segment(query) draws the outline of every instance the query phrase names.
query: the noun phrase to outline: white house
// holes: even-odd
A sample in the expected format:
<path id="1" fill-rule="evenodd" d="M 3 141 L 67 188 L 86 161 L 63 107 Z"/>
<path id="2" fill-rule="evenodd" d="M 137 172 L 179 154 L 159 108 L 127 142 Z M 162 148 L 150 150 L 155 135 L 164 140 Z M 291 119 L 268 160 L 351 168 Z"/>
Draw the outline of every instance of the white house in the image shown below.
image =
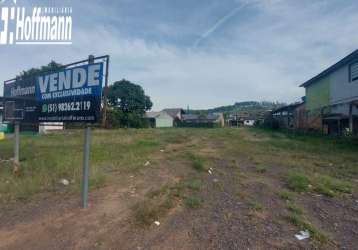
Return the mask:
<path id="1" fill-rule="evenodd" d="M 165 127 L 173 127 L 174 125 L 175 120 L 181 120 L 183 113 L 184 115 L 184 110 L 180 108 L 172 108 L 170 109 L 163 109 L 162 111 L 158 112 L 148 112 L 146 113 L 146 117 L 150 122 L 152 127 L 162 128 Z"/>
<path id="2" fill-rule="evenodd" d="M 161 112 L 147 112 L 146 114 L 146 118 L 151 122 L 151 126 L 154 127 L 160 128 L 169 127 L 173 127 L 174 121 L 174 120 L 170 115 L 163 111 L 159 111 Z"/>

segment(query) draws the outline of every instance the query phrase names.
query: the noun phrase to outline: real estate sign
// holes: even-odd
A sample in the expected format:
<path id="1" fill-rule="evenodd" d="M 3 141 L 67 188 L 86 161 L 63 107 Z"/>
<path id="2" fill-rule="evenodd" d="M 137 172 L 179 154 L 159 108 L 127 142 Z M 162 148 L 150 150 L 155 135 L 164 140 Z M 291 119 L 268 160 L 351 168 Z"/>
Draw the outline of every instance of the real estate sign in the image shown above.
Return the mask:
<path id="1" fill-rule="evenodd" d="M 16 121 L 28 123 L 36 123 L 38 115 L 38 109 L 37 102 L 35 96 L 35 84 L 36 80 L 35 76 L 30 78 L 22 79 L 14 79 L 10 81 L 5 82 L 4 87 L 4 99 L 5 97 L 4 106 L 4 121 Z"/>
<path id="2" fill-rule="evenodd" d="M 45 72 L 28 76 L 23 76 L 10 80 L 4 82 L 4 120 L 10 122 L 26 123 L 57 122 L 75 122 L 92 123 L 97 122 L 100 118 L 104 63 L 102 62 L 95 63 L 95 59 L 106 59 L 106 75 L 108 75 L 108 66 L 109 56 L 104 56 L 95 58 L 91 55 L 88 60 L 84 60 L 63 66 L 61 69 Z"/>
<path id="3" fill-rule="evenodd" d="M 93 64 L 84 65 L 49 73 L 38 76 L 35 85 L 35 94 L 38 105 L 38 118 L 39 122 L 98 122 L 100 115 L 101 97 L 102 93 L 103 71 L 103 63 L 95 63 Z"/>

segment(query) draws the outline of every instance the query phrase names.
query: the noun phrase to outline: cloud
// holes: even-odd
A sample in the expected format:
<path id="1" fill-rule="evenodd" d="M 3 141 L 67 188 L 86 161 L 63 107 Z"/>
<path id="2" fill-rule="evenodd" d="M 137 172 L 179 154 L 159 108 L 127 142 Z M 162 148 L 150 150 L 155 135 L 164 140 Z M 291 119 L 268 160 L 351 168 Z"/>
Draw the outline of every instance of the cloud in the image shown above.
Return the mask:
<path id="1" fill-rule="evenodd" d="M 0 63 L 0 81 L 14 77 L 21 70 L 46 64 L 52 59 L 62 63 L 68 63 L 85 58 L 90 54 L 100 55 L 107 54 L 111 55 L 110 74 L 110 82 L 125 78 L 143 86 L 154 102 L 154 109 L 158 110 L 165 107 L 181 107 L 204 108 L 231 104 L 238 101 L 255 100 L 265 100 L 290 102 L 298 100 L 305 92 L 299 85 L 356 48 L 358 37 L 354 24 L 358 22 L 358 5 L 353 1 L 341 2 L 336 0 L 328 1 L 276 1 L 250 1 L 250 7 L 236 13 L 235 18 L 228 14 L 231 21 L 221 18 L 219 23 L 216 18 L 210 22 L 209 17 L 187 13 L 186 23 L 193 23 L 216 23 L 204 33 L 205 43 L 200 43 L 200 48 L 189 50 L 181 40 L 159 39 L 148 39 L 148 36 L 126 31 L 132 27 L 121 27 L 122 20 L 127 25 L 126 19 L 135 18 L 130 16 L 111 17 L 108 22 L 105 6 L 101 7 L 94 21 L 78 16 L 74 23 L 73 46 L 45 47 L 0 47 L 0 54 L 3 59 Z M 188 30 L 178 21 L 172 23 L 156 23 L 152 30 L 145 30 L 152 37 L 151 31 L 158 37 L 169 37 L 173 35 L 186 41 L 194 41 L 193 24 Z M 147 16 L 137 17 L 135 28 L 142 27 L 147 20 Z M 96 3 L 91 2 L 91 14 Z M 211 32 L 221 32 L 214 37 Z M 197 27 L 197 33 L 203 30 Z M 240 6 L 246 2 L 239 1 Z M 176 27 L 181 27 L 179 32 Z M 209 16 L 211 12 L 207 10 Z"/>
<path id="2" fill-rule="evenodd" d="M 241 10 L 249 4 L 249 2 L 243 2 L 245 3 L 241 3 L 240 5 L 229 12 L 217 21 L 206 31 L 195 41 L 193 47 L 196 48 L 202 41 L 208 37 L 223 25 L 230 19 L 233 17 Z"/>

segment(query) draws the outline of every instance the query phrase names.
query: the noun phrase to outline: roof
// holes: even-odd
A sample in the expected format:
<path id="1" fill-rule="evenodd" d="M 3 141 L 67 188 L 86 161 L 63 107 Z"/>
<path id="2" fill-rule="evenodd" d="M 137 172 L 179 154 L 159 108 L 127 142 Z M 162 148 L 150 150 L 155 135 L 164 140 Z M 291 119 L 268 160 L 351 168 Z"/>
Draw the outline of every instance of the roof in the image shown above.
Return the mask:
<path id="1" fill-rule="evenodd" d="M 145 116 L 147 117 L 145 118 L 153 118 L 157 117 L 160 113 L 161 112 L 146 112 Z"/>
<path id="2" fill-rule="evenodd" d="M 169 108 L 161 110 L 163 111 L 170 115 L 171 117 L 176 118 L 178 113 L 181 113 L 185 111 L 181 108 Z"/>
<path id="3" fill-rule="evenodd" d="M 296 103 L 290 104 L 276 109 L 271 112 L 274 113 L 275 113 L 283 111 L 290 111 L 295 109 L 299 106 L 305 103 L 303 102 L 298 102 Z"/>
<path id="4" fill-rule="evenodd" d="M 358 49 L 356 50 L 335 64 L 331 66 L 322 72 L 304 83 L 299 86 L 301 87 L 307 87 L 312 84 L 320 80 L 343 66 L 356 60 L 358 60 Z"/>
<path id="5" fill-rule="evenodd" d="M 163 111 L 159 111 L 161 112 L 147 112 L 145 115 L 146 118 L 156 118 L 160 116 L 164 117 L 163 116 L 170 118 L 172 118 L 169 114 Z"/>
<path id="6" fill-rule="evenodd" d="M 203 115 L 193 114 L 183 114 L 182 116 L 182 120 L 185 121 L 193 120 L 208 121 L 217 121 L 215 120 L 219 119 L 220 115 L 214 114 Z"/>
<path id="7" fill-rule="evenodd" d="M 191 120 L 198 119 L 198 116 L 200 115 L 194 114 L 184 114 L 183 116 L 182 114 L 182 119 L 185 120 Z"/>

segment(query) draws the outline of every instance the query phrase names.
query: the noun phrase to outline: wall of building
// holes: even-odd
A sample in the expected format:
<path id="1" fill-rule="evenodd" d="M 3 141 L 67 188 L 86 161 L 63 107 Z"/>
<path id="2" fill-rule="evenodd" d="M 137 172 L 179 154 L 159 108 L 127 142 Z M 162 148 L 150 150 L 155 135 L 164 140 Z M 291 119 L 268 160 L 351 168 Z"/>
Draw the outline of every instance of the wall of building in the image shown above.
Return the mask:
<path id="1" fill-rule="evenodd" d="M 330 94 L 330 98 L 331 104 L 334 104 L 342 102 L 347 102 L 358 99 L 358 80 L 351 82 L 349 80 L 349 65 L 347 65 L 343 67 L 334 72 L 330 75 L 330 85 L 331 89 Z"/>
<path id="2" fill-rule="evenodd" d="M 306 87 L 306 110 L 310 112 L 315 112 L 319 110 L 323 107 L 328 106 L 330 102 L 330 81 L 328 77 Z"/>
<path id="3" fill-rule="evenodd" d="M 348 116 L 349 114 L 349 106 L 350 106 L 347 102 L 346 104 L 338 105 L 332 107 L 330 112 L 334 114 L 342 114 Z M 354 106 L 353 107 L 352 111 L 353 115 L 358 115 L 358 108 Z"/>
<path id="4" fill-rule="evenodd" d="M 156 126 L 157 128 L 166 127 L 173 127 L 173 118 L 171 116 L 162 114 L 157 117 L 156 118 Z"/>

